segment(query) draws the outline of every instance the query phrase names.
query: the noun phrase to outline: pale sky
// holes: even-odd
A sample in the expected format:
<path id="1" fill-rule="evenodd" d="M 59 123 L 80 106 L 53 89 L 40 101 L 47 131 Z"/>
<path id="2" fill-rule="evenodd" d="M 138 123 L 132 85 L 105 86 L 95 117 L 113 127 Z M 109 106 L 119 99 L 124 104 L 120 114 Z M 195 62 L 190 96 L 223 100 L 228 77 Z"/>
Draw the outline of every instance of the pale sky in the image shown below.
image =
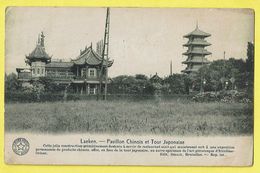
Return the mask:
<path id="1" fill-rule="evenodd" d="M 206 40 L 212 44 L 207 49 L 213 54 L 207 57 L 211 61 L 223 58 L 223 52 L 226 51 L 226 58 L 233 57 L 246 59 L 247 42 L 254 40 L 254 15 L 253 11 L 246 9 L 185 9 L 163 8 L 111 8 L 110 13 L 110 41 L 109 54 L 114 63 L 109 72 L 110 77 L 126 74 L 127 75 L 144 74 L 148 76 L 158 73 L 162 77 L 170 74 L 170 62 L 172 59 L 173 65 L 173 73 L 180 73 L 186 66 L 181 63 L 187 58 L 181 54 L 187 50 L 182 45 L 188 41 L 183 36 L 195 29 L 197 20 L 201 30 L 213 35 Z M 5 70 L 7 73 L 14 72 L 16 67 L 26 67 L 24 60 L 26 56 L 35 48 L 38 35 L 42 30 L 45 35 L 45 46 L 47 53 L 55 59 L 63 59 L 68 61 L 75 58 L 79 55 L 80 50 L 92 43 L 94 48 L 96 47 L 96 42 L 103 38 L 106 12 L 106 8 L 56 8 L 52 7 L 48 8 L 24 7 L 15 7 L 6 9 L 6 61 Z"/>

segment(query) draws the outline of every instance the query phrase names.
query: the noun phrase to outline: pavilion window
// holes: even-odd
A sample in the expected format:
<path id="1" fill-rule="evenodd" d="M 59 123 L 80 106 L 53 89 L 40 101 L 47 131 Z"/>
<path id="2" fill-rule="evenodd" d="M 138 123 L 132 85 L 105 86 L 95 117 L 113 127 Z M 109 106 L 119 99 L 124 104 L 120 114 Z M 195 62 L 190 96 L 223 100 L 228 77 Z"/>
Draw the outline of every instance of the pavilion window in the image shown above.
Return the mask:
<path id="1" fill-rule="evenodd" d="M 87 69 L 83 68 L 81 70 L 81 76 L 84 77 L 86 76 L 86 70 Z"/>
<path id="2" fill-rule="evenodd" d="M 35 69 L 32 69 L 32 73 L 35 74 Z"/>
<path id="3" fill-rule="evenodd" d="M 96 77 L 96 69 L 94 68 L 90 68 L 89 71 L 88 75 L 89 73 L 89 77 Z"/>
<path id="4" fill-rule="evenodd" d="M 94 76 L 95 74 L 94 75 L 94 70 L 90 70 L 90 76 Z"/>
<path id="5" fill-rule="evenodd" d="M 37 70 L 37 74 L 40 74 L 40 69 L 38 68 Z"/>
<path id="6" fill-rule="evenodd" d="M 96 94 L 95 93 L 95 88 L 92 88 L 92 86 L 89 90 L 89 94 L 92 95 Z"/>
<path id="7" fill-rule="evenodd" d="M 103 73 L 101 74 L 106 75 L 106 73 L 107 69 L 105 67 L 103 70 Z"/>

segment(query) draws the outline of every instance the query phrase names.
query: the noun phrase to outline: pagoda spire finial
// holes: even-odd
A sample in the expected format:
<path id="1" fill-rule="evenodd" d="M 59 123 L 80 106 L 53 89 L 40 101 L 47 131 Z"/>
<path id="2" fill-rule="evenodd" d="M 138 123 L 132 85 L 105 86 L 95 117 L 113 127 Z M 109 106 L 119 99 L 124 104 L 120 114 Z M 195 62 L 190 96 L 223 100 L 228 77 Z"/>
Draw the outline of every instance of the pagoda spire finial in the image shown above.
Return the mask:
<path id="1" fill-rule="evenodd" d="M 198 20 L 196 20 L 196 29 L 198 29 Z"/>
<path id="2" fill-rule="evenodd" d="M 40 45 L 40 34 L 38 34 L 37 46 L 38 45 Z"/>
<path id="3" fill-rule="evenodd" d="M 44 36 L 43 32 L 42 30 L 41 34 L 40 38 L 41 36 L 40 40 L 40 44 L 43 48 L 44 46 L 44 42 L 45 34 Z"/>

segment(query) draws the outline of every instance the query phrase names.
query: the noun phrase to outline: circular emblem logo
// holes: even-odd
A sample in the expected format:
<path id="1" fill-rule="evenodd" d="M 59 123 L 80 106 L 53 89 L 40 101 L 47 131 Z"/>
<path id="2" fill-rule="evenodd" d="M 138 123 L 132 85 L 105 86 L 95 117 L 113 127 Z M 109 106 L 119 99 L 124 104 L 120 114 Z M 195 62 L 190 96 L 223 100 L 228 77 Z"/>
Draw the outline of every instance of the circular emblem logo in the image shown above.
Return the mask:
<path id="1" fill-rule="evenodd" d="M 21 156 L 26 154 L 27 154 L 27 153 L 29 150 L 30 146 L 28 141 L 24 138 L 18 138 L 16 139 L 15 139 L 13 143 L 12 148 L 15 154 L 16 152 L 16 154 Z"/>

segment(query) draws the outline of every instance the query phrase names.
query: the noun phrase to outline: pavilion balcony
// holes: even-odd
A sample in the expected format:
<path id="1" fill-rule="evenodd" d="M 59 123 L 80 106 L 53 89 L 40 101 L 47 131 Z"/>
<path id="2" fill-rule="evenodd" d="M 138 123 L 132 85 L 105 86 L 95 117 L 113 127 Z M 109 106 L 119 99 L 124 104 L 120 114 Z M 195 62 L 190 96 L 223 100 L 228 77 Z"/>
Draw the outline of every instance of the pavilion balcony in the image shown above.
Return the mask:
<path id="1" fill-rule="evenodd" d="M 73 83 L 89 83 L 98 84 L 100 82 L 100 78 L 96 76 L 97 77 L 93 77 L 79 76 L 75 76 L 74 81 L 73 79 Z M 102 79 L 102 83 L 106 82 L 105 81 L 105 76 L 103 76 Z"/>
<path id="2" fill-rule="evenodd" d="M 32 79 L 31 70 L 28 68 L 17 68 L 16 70 L 18 74 L 18 80 L 23 81 L 28 81 Z"/>
<path id="3" fill-rule="evenodd" d="M 75 78 L 75 75 L 54 75 L 48 74 L 45 76 L 54 80 L 71 80 Z"/>
<path id="4" fill-rule="evenodd" d="M 74 79 L 77 80 L 98 80 L 99 82 L 100 78 L 96 76 L 95 77 L 85 76 L 75 76 Z M 105 80 L 105 76 L 104 77 L 103 75 L 102 80 Z"/>
<path id="5" fill-rule="evenodd" d="M 18 75 L 18 80 L 22 80 L 26 81 L 27 80 L 31 80 L 32 78 L 31 73 L 29 72 L 19 72 Z"/>

